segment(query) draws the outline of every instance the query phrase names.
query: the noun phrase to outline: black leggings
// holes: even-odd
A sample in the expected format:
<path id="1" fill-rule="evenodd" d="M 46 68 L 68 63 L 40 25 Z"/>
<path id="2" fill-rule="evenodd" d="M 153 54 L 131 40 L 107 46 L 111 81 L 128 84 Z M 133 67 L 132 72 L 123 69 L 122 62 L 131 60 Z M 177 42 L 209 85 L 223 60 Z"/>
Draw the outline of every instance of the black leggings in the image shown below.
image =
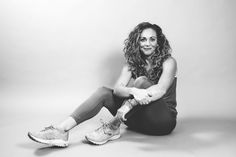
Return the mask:
<path id="1" fill-rule="evenodd" d="M 176 125 L 176 117 L 171 111 L 168 107 L 165 101 L 162 98 L 147 105 L 141 105 L 143 106 L 137 105 L 126 115 L 127 119 L 125 122 L 129 129 L 146 134 L 153 135 L 164 135 L 168 134 L 172 132 Z M 102 107 L 106 107 L 114 117 L 116 115 L 117 111 L 122 105 L 127 98 L 119 97 L 113 94 L 113 90 L 109 88 L 105 87 L 101 87 L 76 109 L 70 116 L 75 119 L 78 125 L 79 124 L 93 117 L 100 111 Z M 152 85 L 145 77 L 138 77 L 135 81 L 133 86 L 137 88 L 147 88 Z"/>

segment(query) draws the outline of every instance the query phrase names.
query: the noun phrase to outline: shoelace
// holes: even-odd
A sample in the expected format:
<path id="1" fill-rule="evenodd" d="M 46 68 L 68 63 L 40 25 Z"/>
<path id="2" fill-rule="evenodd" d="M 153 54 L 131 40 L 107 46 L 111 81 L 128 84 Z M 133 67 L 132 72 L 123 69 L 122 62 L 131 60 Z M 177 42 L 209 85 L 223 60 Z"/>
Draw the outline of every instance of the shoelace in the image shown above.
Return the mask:
<path id="1" fill-rule="evenodd" d="M 107 132 L 108 129 L 111 130 L 110 127 L 111 127 L 110 124 L 105 122 L 101 119 L 100 120 L 100 121 L 102 124 L 103 125 L 96 130 L 97 131 L 101 129 L 103 130 L 104 134 L 111 135 L 112 135 L 108 130 Z"/>
<path id="2" fill-rule="evenodd" d="M 49 130 L 53 130 L 55 128 L 51 125 L 47 127 L 46 127 L 42 130 L 40 131 L 43 132 Z"/>

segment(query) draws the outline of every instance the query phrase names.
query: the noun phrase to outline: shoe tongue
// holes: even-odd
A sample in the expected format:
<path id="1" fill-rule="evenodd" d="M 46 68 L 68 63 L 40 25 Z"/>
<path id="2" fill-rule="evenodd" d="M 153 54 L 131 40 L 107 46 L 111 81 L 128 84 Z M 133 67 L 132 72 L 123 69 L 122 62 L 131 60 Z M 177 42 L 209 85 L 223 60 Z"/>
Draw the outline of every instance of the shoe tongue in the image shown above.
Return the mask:
<path id="1" fill-rule="evenodd" d="M 41 131 L 45 131 L 54 129 L 55 128 L 51 125 L 51 126 L 46 127 Z"/>

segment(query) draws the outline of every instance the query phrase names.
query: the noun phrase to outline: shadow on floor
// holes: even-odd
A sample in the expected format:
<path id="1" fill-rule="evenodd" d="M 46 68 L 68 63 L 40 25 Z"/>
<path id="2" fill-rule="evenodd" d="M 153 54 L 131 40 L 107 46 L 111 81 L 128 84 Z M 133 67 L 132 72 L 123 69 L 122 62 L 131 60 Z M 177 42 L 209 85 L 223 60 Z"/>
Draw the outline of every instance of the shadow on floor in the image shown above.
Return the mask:
<path id="1" fill-rule="evenodd" d="M 24 148 L 34 150 L 34 155 L 39 156 L 45 156 L 50 154 L 54 152 L 62 151 L 66 151 L 64 150 L 67 149 L 67 150 L 75 147 L 79 147 L 79 145 L 87 144 L 86 143 L 86 141 L 79 141 L 75 143 L 70 143 L 70 145 L 66 148 L 55 147 L 51 146 L 44 145 L 37 143 L 33 142 L 33 143 L 31 142 L 18 144 L 18 146 Z"/>
<path id="2" fill-rule="evenodd" d="M 179 120 L 177 126 L 173 132 L 169 135 L 161 136 L 152 136 L 144 135 L 128 130 L 123 133 L 122 137 L 118 142 L 128 142 L 139 143 L 139 149 L 146 151 L 155 151 L 166 150 L 179 151 L 190 150 L 188 151 L 207 148 L 215 146 L 219 144 L 225 143 L 236 142 L 236 119 L 231 119 L 209 118 L 188 118 Z"/>
<path id="3" fill-rule="evenodd" d="M 178 120 L 177 126 L 173 132 L 169 135 L 161 136 L 151 136 L 145 135 L 131 131 L 127 129 L 124 130 L 121 138 L 111 144 L 118 145 L 118 146 L 123 143 L 127 145 L 127 144 L 131 143 L 132 147 L 136 147 L 142 151 L 159 151 L 163 150 L 174 151 L 186 151 L 184 150 L 192 151 L 200 149 L 206 149 L 223 143 L 227 145 L 231 142 L 235 143 L 236 139 L 236 134 L 235 136 L 236 128 L 236 119 L 231 119 L 209 118 L 187 118 Z M 37 148 L 39 145 L 28 143 L 17 145 L 28 149 L 38 148 L 33 153 L 37 156 L 43 156 L 47 155 L 56 151 L 61 151 L 66 149 L 61 148 L 51 147 L 45 147 Z M 75 143 L 71 143 L 67 150 L 72 148 L 77 147 L 88 144 L 86 141 L 79 141 Z"/>

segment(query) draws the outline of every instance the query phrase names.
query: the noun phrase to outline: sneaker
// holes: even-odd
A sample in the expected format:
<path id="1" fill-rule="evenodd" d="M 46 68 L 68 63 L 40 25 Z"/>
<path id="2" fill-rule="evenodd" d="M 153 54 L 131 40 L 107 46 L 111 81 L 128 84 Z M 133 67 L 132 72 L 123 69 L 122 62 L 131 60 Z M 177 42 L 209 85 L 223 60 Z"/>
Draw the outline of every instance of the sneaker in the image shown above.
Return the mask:
<path id="1" fill-rule="evenodd" d="M 115 130 L 111 128 L 111 125 L 106 123 L 102 122 L 103 123 L 102 126 L 97 129 L 91 133 L 87 134 L 85 137 L 88 141 L 92 143 L 97 145 L 101 145 L 107 143 L 109 141 L 110 141 L 120 138 L 121 134 L 120 136 L 120 128 L 116 129 Z"/>
<path id="2" fill-rule="evenodd" d="M 39 132 L 28 132 L 28 137 L 34 141 L 45 144 L 52 146 L 63 147 L 67 147 L 69 144 L 68 140 L 69 134 L 69 133 L 58 129 L 52 126 L 49 126 Z"/>

